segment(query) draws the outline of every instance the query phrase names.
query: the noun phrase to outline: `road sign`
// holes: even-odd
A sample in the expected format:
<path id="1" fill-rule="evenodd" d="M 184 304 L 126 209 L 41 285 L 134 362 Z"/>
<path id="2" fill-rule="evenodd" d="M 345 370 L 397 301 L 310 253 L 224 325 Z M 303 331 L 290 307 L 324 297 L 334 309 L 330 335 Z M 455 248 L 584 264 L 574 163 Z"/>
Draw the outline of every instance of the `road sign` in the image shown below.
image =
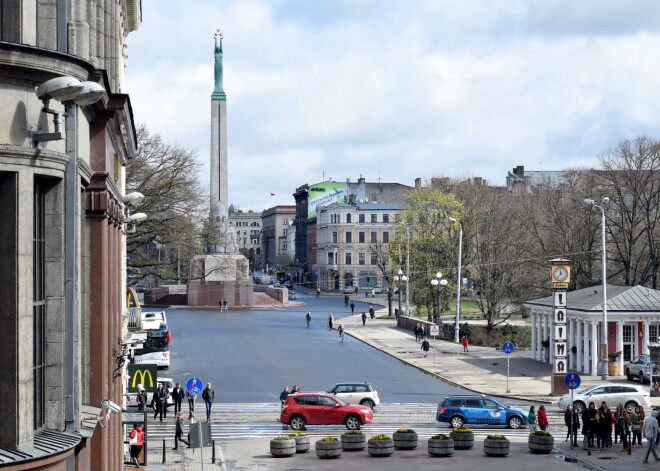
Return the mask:
<path id="1" fill-rule="evenodd" d="M 190 438 L 190 443 L 192 448 L 208 447 L 212 446 L 211 425 L 209 422 L 197 422 L 199 423 L 190 424 L 189 428 Z"/>
<path id="2" fill-rule="evenodd" d="M 194 377 L 188 380 L 186 384 L 186 391 L 192 394 L 198 394 L 202 391 L 203 387 L 203 383 L 201 379 Z"/>
<path id="3" fill-rule="evenodd" d="M 515 348 L 512 342 L 505 342 L 502 346 L 502 351 L 507 355 L 513 352 Z"/>
<path id="4" fill-rule="evenodd" d="M 576 389 L 580 386 L 581 382 L 581 380 L 580 376 L 576 373 L 569 373 L 565 375 L 564 382 L 568 389 L 572 390 Z"/>
<path id="5" fill-rule="evenodd" d="M 433 336 L 439 336 L 440 330 L 439 331 L 439 326 L 435 325 L 432 325 L 430 328 L 430 335 Z"/>

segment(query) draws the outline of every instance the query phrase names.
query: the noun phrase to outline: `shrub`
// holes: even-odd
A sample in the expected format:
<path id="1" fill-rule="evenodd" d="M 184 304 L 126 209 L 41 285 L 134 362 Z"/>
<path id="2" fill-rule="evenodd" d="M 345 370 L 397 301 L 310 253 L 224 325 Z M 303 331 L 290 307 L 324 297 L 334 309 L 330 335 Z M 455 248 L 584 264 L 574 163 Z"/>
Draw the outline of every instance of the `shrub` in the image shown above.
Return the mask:
<path id="1" fill-rule="evenodd" d="M 279 437 L 274 437 L 273 440 L 293 440 L 293 438 L 289 436 L 277 436 Z"/>
<path id="2" fill-rule="evenodd" d="M 499 440 L 506 440 L 506 437 L 502 435 L 497 435 L 493 434 L 487 436 L 488 439 Z"/>
<path id="3" fill-rule="evenodd" d="M 538 430 L 532 433 L 533 435 L 542 436 L 551 436 L 551 434 L 549 432 L 541 430 Z"/>
<path id="4" fill-rule="evenodd" d="M 362 431 L 358 430 L 349 430 L 345 432 L 343 432 L 347 435 L 358 435 L 362 434 Z"/>
<path id="5" fill-rule="evenodd" d="M 387 440 L 391 439 L 391 436 L 382 434 L 378 435 L 375 435 L 370 438 L 373 440 Z"/>
<path id="6" fill-rule="evenodd" d="M 334 442 L 338 441 L 338 439 L 334 437 L 326 437 L 321 439 L 318 441 L 329 442 Z"/>
<path id="7" fill-rule="evenodd" d="M 452 432 L 459 433 L 469 433 L 473 431 L 471 429 L 466 427 L 461 427 L 463 428 L 454 428 L 453 427 Z"/>
<path id="8" fill-rule="evenodd" d="M 438 434 L 431 437 L 431 438 L 435 440 L 447 440 L 452 438 L 445 434 Z"/>
<path id="9" fill-rule="evenodd" d="M 301 436 L 305 436 L 308 435 L 304 432 L 293 432 L 288 435 L 291 437 Z"/>
<path id="10" fill-rule="evenodd" d="M 395 431 L 398 433 L 413 433 L 416 432 L 412 429 L 406 429 L 402 428 Z"/>

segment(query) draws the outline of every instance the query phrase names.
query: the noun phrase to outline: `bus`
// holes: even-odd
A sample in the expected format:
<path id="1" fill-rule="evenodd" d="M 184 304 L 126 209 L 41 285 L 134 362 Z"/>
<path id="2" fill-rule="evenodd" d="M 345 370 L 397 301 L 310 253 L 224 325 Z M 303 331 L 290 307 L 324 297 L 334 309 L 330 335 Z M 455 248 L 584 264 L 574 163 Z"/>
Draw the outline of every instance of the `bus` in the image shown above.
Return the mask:
<path id="1" fill-rule="evenodd" d="M 171 341 L 171 334 L 165 324 L 161 324 L 164 328 L 153 329 L 145 330 L 147 337 L 142 344 L 142 348 L 134 350 L 132 360 L 136 364 L 144 363 L 151 364 L 156 364 L 158 368 L 168 368 L 170 364 L 169 342 Z"/>

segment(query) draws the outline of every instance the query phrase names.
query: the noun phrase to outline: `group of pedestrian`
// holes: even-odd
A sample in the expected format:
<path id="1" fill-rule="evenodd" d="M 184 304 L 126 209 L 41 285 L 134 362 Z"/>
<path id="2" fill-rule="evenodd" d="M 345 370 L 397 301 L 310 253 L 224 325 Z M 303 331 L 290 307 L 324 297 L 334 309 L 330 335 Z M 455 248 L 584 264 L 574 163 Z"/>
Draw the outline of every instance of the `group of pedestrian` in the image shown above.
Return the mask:
<path id="1" fill-rule="evenodd" d="M 283 390 L 280 394 L 280 400 L 282 407 L 285 404 L 290 394 L 295 394 L 300 392 L 300 390 L 297 384 L 293 386 L 291 392 L 289 391 L 289 387 L 285 386 Z"/>
<path id="2" fill-rule="evenodd" d="M 534 406 L 530 406 L 527 418 L 529 428 L 531 434 L 539 430 L 545 431 L 549 424 L 546 411 L 544 405 L 540 405 L 537 412 Z"/>
<path id="3" fill-rule="evenodd" d="M 225 298 L 224 300 L 219 300 L 218 304 L 221 312 L 226 311 L 228 311 L 228 302 Z"/>
<path id="4" fill-rule="evenodd" d="M 414 327 L 415 339 L 417 341 L 423 340 L 425 334 L 424 329 L 421 324 L 422 323 L 416 323 Z"/>

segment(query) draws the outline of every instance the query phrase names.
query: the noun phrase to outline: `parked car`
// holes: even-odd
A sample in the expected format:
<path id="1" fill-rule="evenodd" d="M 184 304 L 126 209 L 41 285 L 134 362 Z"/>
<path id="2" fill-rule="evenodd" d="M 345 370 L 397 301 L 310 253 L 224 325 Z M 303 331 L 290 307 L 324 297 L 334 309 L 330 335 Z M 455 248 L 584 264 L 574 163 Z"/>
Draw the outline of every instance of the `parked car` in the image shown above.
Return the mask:
<path id="1" fill-rule="evenodd" d="M 289 291 L 288 294 L 288 298 L 289 300 L 293 300 L 297 299 L 297 293 L 294 291 Z"/>
<path id="2" fill-rule="evenodd" d="M 356 287 L 348 286 L 344 288 L 343 291 L 344 294 L 351 294 L 355 293 L 355 288 Z"/>
<path id="3" fill-rule="evenodd" d="M 628 411 L 632 411 L 638 405 L 647 408 L 651 407 L 649 391 L 645 391 L 641 385 L 620 384 L 612 383 L 602 383 L 574 393 L 573 398 L 574 407 L 580 414 L 592 400 L 598 408 L 603 400 L 611 407 L 615 407 L 619 403 L 623 404 Z M 559 409 L 565 410 L 570 403 L 572 395 L 568 394 L 561 397 L 558 402 Z"/>
<path id="4" fill-rule="evenodd" d="M 339 383 L 332 387 L 327 394 L 331 394 L 345 402 L 351 404 L 358 404 L 366 406 L 373 410 L 375 406 L 379 404 L 380 400 L 377 391 L 373 388 L 371 384 L 362 382 L 347 382 L 343 383 Z"/>
<path id="5" fill-rule="evenodd" d="M 629 381 L 637 379 L 643 384 L 650 381 L 650 356 L 643 354 L 644 355 L 639 355 L 627 365 L 625 372 L 626 376 Z M 654 365 L 654 372 L 657 373 L 656 369 L 656 365 Z"/>
<path id="6" fill-rule="evenodd" d="M 273 287 L 277 287 L 277 288 L 281 287 L 281 283 L 278 281 L 274 281 L 272 284 Z"/>
<path id="7" fill-rule="evenodd" d="M 144 292 L 145 288 L 145 285 L 141 283 L 139 283 L 135 285 L 134 286 L 135 291 L 139 293 L 140 292 Z"/>
<path id="8" fill-rule="evenodd" d="M 136 402 L 137 393 L 126 393 L 126 408 L 137 408 L 137 400 Z M 157 384 L 163 384 L 171 392 L 175 385 L 175 384 L 172 378 L 157 377 Z M 147 408 L 148 408 L 153 396 L 153 392 L 149 392 L 147 395 Z M 168 396 L 167 402 L 169 406 L 173 406 L 174 402 L 171 396 Z"/>
<path id="9" fill-rule="evenodd" d="M 466 396 L 449 396 L 444 398 L 442 402 L 438 405 L 436 416 L 437 422 L 449 423 L 451 427 L 455 427 L 459 428 L 466 424 L 503 425 L 513 429 L 517 429 L 527 424 L 527 412 L 522 410 L 508 407 L 503 405 L 494 399 L 486 396 L 464 395 Z"/>
<path id="10" fill-rule="evenodd" d="M 348 430 L 358 430 L 362 424 L 373 422 L 372 410 L 364 406 L 350 405 L 341 400 L 327 393 L 298 393 L 289 395 L 281 411 L 280 422 L 287 424 L 296 431 L 305 429 L 306 425 L 345 425 Z"/>

